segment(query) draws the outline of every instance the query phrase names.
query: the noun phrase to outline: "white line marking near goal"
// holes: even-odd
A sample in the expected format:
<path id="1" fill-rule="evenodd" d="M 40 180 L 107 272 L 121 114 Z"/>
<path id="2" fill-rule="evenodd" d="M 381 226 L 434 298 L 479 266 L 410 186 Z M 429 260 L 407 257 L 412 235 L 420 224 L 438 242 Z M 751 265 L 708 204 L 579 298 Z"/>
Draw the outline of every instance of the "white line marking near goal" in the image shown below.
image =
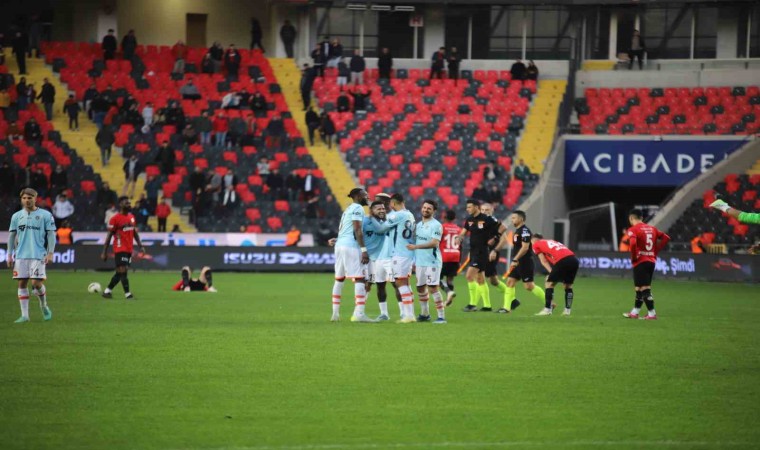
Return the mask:
<path id="1" fill-rule="evenodd" d="M 558 448 L 575 447 L 608 447 L 629 446 L 649 448 L 678 447 L 707 447 L 711 448 L 742 447 L 751 446 L 756 444 L 745 442 L 715 441 L 683 441 L 662 440 L 658 441 L 512 441 L 490 442 L 439 442 L 417 443 L 396 443 L 314 444 L 292 445 L 271 445 L 236 447 L 214 447 L 184 448 L 175 450 L 329 450 L 352 449 L 376 449 L 397 448 L 401 449 L 414 448 L 489 448 L 512 447 L 554 447 Z"/>

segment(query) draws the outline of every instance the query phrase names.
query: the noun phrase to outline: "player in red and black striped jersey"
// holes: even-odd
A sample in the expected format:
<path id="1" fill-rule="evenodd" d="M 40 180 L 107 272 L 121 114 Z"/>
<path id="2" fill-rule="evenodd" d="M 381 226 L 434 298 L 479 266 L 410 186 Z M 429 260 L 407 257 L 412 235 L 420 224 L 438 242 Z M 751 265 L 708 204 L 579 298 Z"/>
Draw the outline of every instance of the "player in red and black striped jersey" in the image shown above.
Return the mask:
<path id="1" fill-rule="evenodd" d="M 447 294 L 447 298 L 446 307 L 450 306 L 456 294 L 454 287 L 454 279 L 458 273 L 461 253 L 458 241 L 455 237 L 461 232 L 461 228 L 455 223 L 456 217 L 455 211 L 451 210 L 447 210 L 445 214 L 445 218 L 442 225 L 443 231 L 442 238 L 439 246 L 441 253 L 443 263 L 441 271 L 441 278 L 440 283 L 442 288 Z"/>
<path id="2" fill-rule="evenodd" d="M 579 260 L 575 257 L 574 253 L 563 244 L 557 241 L 546 239 L 539 233 L 535 233 L 532 237 L 532 247 L 533 251 L 538 257 L 541 263 L 549 273 L 546 279 L 545 288 L 545 306 L 543 310 L 535 315 L 540 316 L 551 315 L 553 310 L 552 304 L 555 284 L 559 282 L 563 283 L 565 290 L 565 308 L 562 316 L 570 316 L 574 296 L 573 285 L 575 279 L 579 268 Z"/>
<path id="3" fill-rule="evenodd" d="M 112 291 L 120 281 L 125 293 L 125 298 L 130 299 L 134 299 L 129 287 L 128 270 L 130 264 L 133 251 L 133 241 L 136 241 L 142 253 L 146 253 L 142 244 L 137 230 L 135 217 L 131 213 L 131 204 L 128 197 L 124 196 L 119 198 L 119 213 L 115 214 L 109 222 L 105 245 L 101 256 L 103 261 L 107 261 L 108 255 L 108 249 L 113 237 L 114 258 L 116 265 L 115 272 L 107 287 L 101 295 L 105 298 L 112 298 Z"/>
<path id="4" fill-rule="evenodd" d="M 515 295 L 515 287 L 518 280 L 521 280 L 524 284 L 525 289 L 529 291 L 543 302 L 545 301 L 545 294 L 542 288 L 535 285 L 534 280 L 534 267 L 533 256 L 531 250 L 531 241 L 532 233 L 529 228 L 525 225 L 526 215 L 524 211 L 516 210 L 511 214 L 510 219 L 515 229 L 513 236 L 513 241 L 512 260 L 508 270 L 507 289 L 504 306 L 497 311 L 499 313 L 509 313 L 513 309 L 517 308 L 521 304 Z"/>
<path id="5" fill-rule="evenodd" d="M 641 210 L 635 209 L 629 213 L 629 221 L 631 225 L 627 232 L 629 238 L 636 296 L 634 307 L 629 313 L 623 313 L 625 318 L 638 319 L 642 304 L 646 304 L 648 313 L 645 319 L 652 320 L 657 319 L 654 304 L 654 299 L 651 292 L 651 284 L 656 265 L 657 254 L 666 246 L 670 239 L 668 235 L 654 227 L 643 222 L 643 214 Z"/>

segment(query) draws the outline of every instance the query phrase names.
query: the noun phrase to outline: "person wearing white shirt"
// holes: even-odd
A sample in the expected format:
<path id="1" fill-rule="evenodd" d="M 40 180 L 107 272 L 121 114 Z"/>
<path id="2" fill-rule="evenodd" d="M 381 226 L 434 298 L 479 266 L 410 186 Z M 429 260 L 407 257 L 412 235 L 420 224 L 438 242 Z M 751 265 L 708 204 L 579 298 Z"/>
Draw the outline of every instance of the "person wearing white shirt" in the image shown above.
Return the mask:
<path id="1" fill-rule="evenodd" d="M 56 228 L 59 228 L 61 223 L 65 220 L 69 218 L 74 212 L 74 207 L 68 200 L 65 194 L 58 195 L 58 197 L 52 208 L 52 213 L 55 220 Z"/>

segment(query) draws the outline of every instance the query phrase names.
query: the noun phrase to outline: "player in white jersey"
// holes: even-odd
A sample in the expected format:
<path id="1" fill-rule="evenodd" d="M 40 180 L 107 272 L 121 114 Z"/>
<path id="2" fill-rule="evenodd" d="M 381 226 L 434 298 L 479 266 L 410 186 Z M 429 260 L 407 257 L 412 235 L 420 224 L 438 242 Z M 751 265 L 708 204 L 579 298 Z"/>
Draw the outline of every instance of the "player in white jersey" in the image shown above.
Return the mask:
<path id="1" fill-rule="evenodd" d="M 371 217 L 365 217 L 363 225 L 364 237 L 370 260 L 368 267 L 368 274 L 367 293 L 370 292 L 372 283 L 377 286 L 377 293 L 379 305 L 381 312 L 380 316 L 375 320 L 380 321 L 385 321 L 389 320 L 389 316 L 387 304 L 387 297 L 386 284 L 391 275 L 390 270 L 390 259 L 387 265 L 380 258 L 385 250 L 387 251 L 389 239 L 386 231 L 379 230 L 372 218 L 380 222 L 386 221 L 386 211 L 383 201 L 374 201 L 370 206 L 370 213 Z"/>
<path id="2" fill-rule="evenodd" d="M 52 313 L 47 304 L 46 289 L 43 283 L 46 279 L 45 265 L 52 261 L 56 239 L 56 229 L 53 216 L 50 212 L 36 207 L 37 193 L 34 189 L 27 188 L 22 190 L 20 195 L 23 208 L 13 215 L 10 223 L 7 253 L 7 261 L 8 267 L 13 267 L 13 278 L 18 280 L 18 297 L 21 309 L 21 316 L 14 323 L 24 323 L 29 322 L 29 296 L 28 281 L 32 280 L 32 293 L 38 297 L 44 320 L 52 320 Z"/>
<path id="3" fill-rule="evenodd" d="M 354 202 L 348 206 L 342 215 L 337 239 L 331 240 L 331 244 L 335 246 L 335 280 L 332 292 L 332 302 L 333 308 L 332 321 L 340 321 L 340 303 L 343 284 L 346 277 L 353 279 L 355 290 L 355 307 L 351 322 L 376 322 L 365 315 L 366 291 L 365 282 L 369 257 L 364 241 L 362 226 L 365 217 L 363 206 L 367 205 L 368 195 L 364 189 L 354 187 L 348 195 Z"/>
<path id="4" fill-rule="evenodd" d="M 425 198 L 421 209 L 422 221 L 417 223 L 415 229 L 415 244 L 408 244 L 407 249 L 414 251 L 414 255 L 416 269 L 417 289 L 421 307 L 421 312 L 416 321 L 422 322 L 430 321 L 429 305 L 428 301 L 429 296 L 433 298 L 437 312 L 437 320 L 433 323 L 446 324 L 443 299 L 439 287 L 442 264 L 442 259 L 439 247 L 443 232 L 442 224 L 433 217 L 437 209 L 437 202 Z"/>
<path id="5" fill-rule="evenodd" d="M 375 224 L 382 230 L 387 229 L 393 244 L 393 253 L 392 262 L 395 285 L 398 289 L 402 299 L 401 316 L 399 323 L 409 323 L 416 322 L 414 314 L 414 297 L 409 285 L 409 279 L 414 261 L 414 251 L 407 249 L 407 244 L 414 244 L 414 236 L 413 236 L 415 221 L 413 214 L 406 209 L 403 196 L 395 193 L 391 198 L 391 206 L 393 210 L 388 216 L 388 220 L 381 224 Z"/>

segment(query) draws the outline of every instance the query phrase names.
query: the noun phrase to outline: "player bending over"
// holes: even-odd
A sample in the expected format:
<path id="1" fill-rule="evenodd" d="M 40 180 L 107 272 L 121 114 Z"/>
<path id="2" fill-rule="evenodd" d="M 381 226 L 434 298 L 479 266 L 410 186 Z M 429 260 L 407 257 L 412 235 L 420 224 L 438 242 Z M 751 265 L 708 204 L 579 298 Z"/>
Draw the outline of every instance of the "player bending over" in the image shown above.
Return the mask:
<path id="1" fill-rule="evenodd" d="M 579 260 L 575 257 L 574 253 L 561 243 L 553 240 L 544 239 L 540 233 L 534 233 L 531 239 L 533 252 L 537 255 L 541 263 L 549 273 L 546 279 L 545 288 L 545 308 L 535 315 L 540 316 L 544 316 L 551 315 L 555 284 L 559 282 L 564 283 L 565 293 L 565 307 L 562 316 L 570 316 L 574 295 L 573 288 L 573 284 L 577 274 L 579 266 Z"/>
<path id="2" fill-rule="evenodd" d="M 187 292 L 196 291 L 205 291 L 214 293 L 218 292 L 213 285 L 213 278 L 211 268 L 205 265 L 201 270 L 198 278 L 191 278 L 192 274 L 192 270 L 187 266 L 182 268 L 181 275 L 182 279 L 171 288 L 176 291 L 183 291 Z"/>
<path id="3" fill-rule="evenodd" d="M 23 208 L 12 216 L 10 224 L 7 251 L 7 266 L 13 268 L 13 279 L 18 280 L 18 288 L 17 292 L 21 310 L 21 315 L 14 323 L 25 323 L 30 321 L 29 314 L 29 299 L 28 280 L 32 280 L 32 293 L 38 297 L 41 310 L 45 321 L 52 320 L 52 312 L 47 304 L 46 288 L 43 283 L 46 279 L 46 265 L 52 260 L 56 238 L 56 229 L 54 220 L 51 213 L 36 206 L 37 192 L 29 188 L 21 190 L 20 197 Z"/>
<path id="4" fill-rule="evenodd" d="M 407 250 L 414 250 L 417 284 L 417 290 L 422 311 L 416 320 L 420 322 L 430 321 L 429 304 L 428 300 L 429 296 L 433 298 L 437 312 L 436 324 L 446 324 L 443 299 L 439 287 L 442 262 L 439 246 L 443 231 L 441 223 L 433 217 L 437 208 L 437 204 L 434 200 L 425 199 L 421 209 L 422 221 L 416 224 L 415 231 L 415 244 L 407 244 Z"/>
<path id="5" fill-rule="evenodd" d="M 522 280 L 525 289 L 533 293 L 536 297 L 545 302 L 545 294 L 542 288 L 535 286 L 534 279 L 534 264 L 531 253 L 531 238 L 532 234 L 529 228 L 525 225 L 526 215 L 523 211 L 517 210 L 511 215 L 510 219 L 515 229 L 513 237 L 513 258 L 509 269 L 507 283 L 507 290 L 504 307 L 498 310 L 499 313 L 508 313 L 519 306 L 520 302 L 515 296 L 515 287 L 518 280 Z M 509 299 L 513 299 L 510 303 Z"/>
<path id="6" fill-rule="evenodd" d="M 657 255 L 669 242 L 670 237 L 654 227 L 643 222 L 643 212 L 638 209 L 633 209 L 629 214 L 629 221 L 631 225 L 627 233 L 630 239 L 630 247 L 636 296 L 634 307 L 629 313 L 623 313 L 624 318 L 638 319 L 642 304 L 646 304 L 648 311 L 646 320 L 657 320 L 654 303 L 654 299 L 651 292 L 651 283 L 655 268 Z"/>
<path id="7" fill-rule="evenodd" d="M 118 199 L 120 211 L 111 218 L 108 227 L 108 232 L 101 257 L 103 261 L 107 261 L 109 246 L 113 237 L 113 247 L 115 263 L 115 272 L 107 287 L 102 294 L 102 298 L 113 299 L 112 291 L 120 281 L 124 290 L 126 299 L 135 299 L 129 288 L 128 272 L 133 251 L 133 241 L 137 242 L 141 252 L 146 253 L 141 241 L 136 226 L 135 218 L 131 212 L 131 204 L 128 197 L 123 196 Z"/>
<path id="8" fill-rule="evenodd" d="M 441 287 L 447 294 L 446 308 L 451 305 L 456 295 L 454 284 L 454 279 L 458 273 L 461 254 L 458 241 L 455 237 L 461 232 L 461 228 L 455 223 L 456 217 L 455 211 L 451 210 L 446 210 L 443 226 L 443 234 L 440 245 L 440 249 L 443 262 L 441 272 Z"/>

